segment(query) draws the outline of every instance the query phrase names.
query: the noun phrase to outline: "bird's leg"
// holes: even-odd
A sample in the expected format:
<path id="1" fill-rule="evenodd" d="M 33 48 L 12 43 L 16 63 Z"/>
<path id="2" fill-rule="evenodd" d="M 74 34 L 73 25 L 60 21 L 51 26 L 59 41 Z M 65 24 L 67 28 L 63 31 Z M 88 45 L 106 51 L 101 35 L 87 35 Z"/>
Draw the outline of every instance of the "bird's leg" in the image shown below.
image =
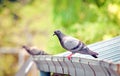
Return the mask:
<path id="1" fill-rule="evenodd" d="M 72 55 L 74 54 L 72 52 L 71 54 L 67 56 L 68 60 L 71 60 Z"/>

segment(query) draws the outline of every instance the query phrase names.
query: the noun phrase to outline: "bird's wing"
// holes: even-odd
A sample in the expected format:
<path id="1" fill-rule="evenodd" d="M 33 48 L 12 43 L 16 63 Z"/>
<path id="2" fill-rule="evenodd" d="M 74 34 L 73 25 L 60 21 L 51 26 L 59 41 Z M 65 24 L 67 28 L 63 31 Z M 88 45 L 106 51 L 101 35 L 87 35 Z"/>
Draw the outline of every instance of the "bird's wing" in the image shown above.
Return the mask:
<path id="1" fill-rule="evenodd" d="M 37 49 L 33 49 L 30 51 L 32 55 L 47 55 L 47 53 L 46 53 L 42 50 Z"/>
<path id="2" fill-rule="evenodd" d="M 63 38 L 63 45 L 65 49 L 69 50 L 69 51 L 77 46 L 78 46 L 79 42 L 79 40 L 75 38 L 71 37 L 67 37 L 69 36 Z"/>
<path id="3" fill-rule="evenodd" d="M 32 54 L 36 55 L 40 53 L 40 50 L 36 49 L 32 49 L 31 52 Z"/>

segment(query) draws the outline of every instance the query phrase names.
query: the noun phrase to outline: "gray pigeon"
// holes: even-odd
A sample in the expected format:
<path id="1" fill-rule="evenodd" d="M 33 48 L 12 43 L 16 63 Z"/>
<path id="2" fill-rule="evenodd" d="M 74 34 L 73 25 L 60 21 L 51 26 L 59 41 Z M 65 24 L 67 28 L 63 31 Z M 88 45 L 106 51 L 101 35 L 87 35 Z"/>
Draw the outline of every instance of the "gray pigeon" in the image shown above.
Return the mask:
<path id="1" fill-rule="evenodd" d="M 31 55 L 48 55 L 48 54 L 41 50 L 33 48 L 32 50 L 30 47 L 24 45 L 24 46 L 21 47 L 23 48 Z"/>
<path id="2" fill-rule="evenodd" d="M 95 58 L 99 58 L 97 57 L 98 53 L 91 51 L 84 43 L 77 39 L 73 37 L 69 36 L 67 36 L 60 31 L 61 30 L 56 30 L 55 32 L 54 30 L 54 35 L 57 35 L 58 38 L 62 47 L 67 50 L 73 53 L 71 54 L 68 56 L 67 56 L 70 61 L 71 57 L 74 53 L 78 53 L 90 55 L 94 57 Z"/>

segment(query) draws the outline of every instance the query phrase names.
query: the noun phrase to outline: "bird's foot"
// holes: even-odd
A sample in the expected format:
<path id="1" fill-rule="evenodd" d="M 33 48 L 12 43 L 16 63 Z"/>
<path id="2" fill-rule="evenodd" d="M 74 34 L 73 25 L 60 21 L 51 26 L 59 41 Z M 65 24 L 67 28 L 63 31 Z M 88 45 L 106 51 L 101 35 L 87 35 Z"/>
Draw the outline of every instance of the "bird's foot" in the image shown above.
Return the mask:
<path id="1" fill-rule="evenodd" d="M 68 60 L 71 60 L 71 57 L 69 56 L 67 56 Z"/>
<path id="2" fill-rule="evenodd" d="M 68 60 L 71 60 L 71 58 L 73 54 L 71 54 L 67 56 Z"/>

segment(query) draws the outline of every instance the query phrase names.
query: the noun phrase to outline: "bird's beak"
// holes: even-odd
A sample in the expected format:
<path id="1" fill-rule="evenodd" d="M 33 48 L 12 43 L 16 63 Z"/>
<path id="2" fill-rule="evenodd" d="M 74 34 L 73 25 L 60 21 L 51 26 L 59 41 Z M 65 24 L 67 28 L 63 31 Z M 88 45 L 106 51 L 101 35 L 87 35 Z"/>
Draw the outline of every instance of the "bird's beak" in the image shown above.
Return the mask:
<path id="1" fill-rule="evenodd" d="M 26 48 L 25 44 L 24 46 L 23 44 L 22 48 Z"/>
<path id="2" fill-rule="evenodd" d="M 53 36 L 56 35 L 54 32 Z"/>

